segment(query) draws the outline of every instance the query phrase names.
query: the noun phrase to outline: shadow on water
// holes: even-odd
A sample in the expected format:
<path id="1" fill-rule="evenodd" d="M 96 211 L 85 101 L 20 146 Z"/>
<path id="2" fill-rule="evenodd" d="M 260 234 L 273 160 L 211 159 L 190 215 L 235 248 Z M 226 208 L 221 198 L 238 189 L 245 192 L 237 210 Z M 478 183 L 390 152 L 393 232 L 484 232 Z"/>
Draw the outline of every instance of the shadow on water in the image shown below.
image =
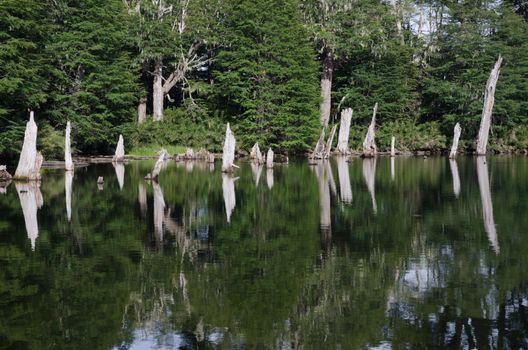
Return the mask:
<path id="1" fill-rule="evenodd" d="M 266 171 L 266 186 L 257 186 L 264 167 L 242 162 L 232 176 L 199 162 L 166 163 L 157 181 L 147 182 L 142 178 L 153 169 L 154 161 L 131 162 L 119 168 L 107 163 L 76 170 L 71 176 L 61 170 L 47 170 L 41 183 L 14 183 L 0 197 L 0 296 L 0 349 L 73 348 L 77 349 L 212 348 L 351 348 L 528 348 L 528 239 L 526 235 L 528 202 L 519 199 L 528 195 L 528 158 L 518 157 L 458 158 L 455 163 L 444 158 L 381 158 L 375 159 L 337 159 L 310 166 L 301 160 Z M 105 177 L 104 191 L 98 191 L 96 180 Z"/>

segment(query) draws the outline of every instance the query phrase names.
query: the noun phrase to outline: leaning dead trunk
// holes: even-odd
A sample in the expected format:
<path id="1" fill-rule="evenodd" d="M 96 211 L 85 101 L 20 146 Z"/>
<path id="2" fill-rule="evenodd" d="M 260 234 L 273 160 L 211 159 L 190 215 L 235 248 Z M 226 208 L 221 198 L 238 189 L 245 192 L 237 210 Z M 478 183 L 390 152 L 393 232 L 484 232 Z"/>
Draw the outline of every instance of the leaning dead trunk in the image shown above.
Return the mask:
<path id="1" fill-rule="evenodd" d="M 153 87 L 153 121 L 159 121 L 163 120 L 163 113 L 164 97 L 162 69 L 162 60 L 158 58 L 155 62 L 154 72 Z"/>
<path id="2" fill-rule="evenodd" d="M 273 168 L 274 158 L 274 153 L 270 147 L 267 153 L 266 164 L 267 169 L 271 169 Z"/>
<path id="3" fill-rule="evenodd" d="M 351 122 L 353 111 L 350 107 L 341 112 L 341 117 L 339 133 L 338 137 L 337 152 L 344 155 L 350 154 L 348 146 L 349 137 Z"/>
<path id="4" fill-rule="evenodd" d="M 153 179 L 157 179 L 158 176 L 162 169 L 163 165 L 165 161 L 166 156 L 168 155 L 166 150 L 165 149 L 161 149 L 159 153 L 159 157 L 156 163 L 152 172 L 151 177 Z"/>
<path id="5" fill-rule="evenodd" d="M 331 154 L 331 150 L 333 142 L 334 137 L 336 132 L 337 126 L 338 125 L 334 125 L 332 129 L 329 137 L 327 141 L 325 149 L 324 158 L 329 158 Z"/>
<path id="6" fill-rule="evenodd" d="M 14 179 L 23 180 L 38 180 L 39 176 L 39 173 L 36 169 L 37 153 L 36 146 L 38 129 L 34 119 L 34 112 L 30 111 L 30 118 L 26 125 L 26 128 L 24 137 L 24 141 L 17 168 L 14 175 Z"/>
<path id="7" fill-rule="evenodd" d="M 376 103 L 374 107 L 372 119 L 363 143 L 363 157 L 370 158 L 376 156 L 377 152 L 377 147 L 375 143 L 375 123 L 378 104 Z"/>
<path id="8" fill-rule="evenodd" d="M 491 119 L 494 102 L 494 95 L 497 81 L 499 77 L 500 72 L 500 68 L 502 61 L 502 57 L 500 54 L 491 72 L 486 85 L 485 94 L 480 127 L 478 135 L 477 142 L 476 155 L 485 155 L 486 153 L 490 127 L 491 125 Z"/>
<path id="9" fill-rule="evenodd" d="M 334 61 L 331 53 L 327 53 L 322 63 L 321 88 L 320 118 L 321 123 L 323 126 L 327 126 L 330 118 L 331 106 L 331 101 L 332 79 L 333 75 Z"/>
<path id="10" fill-rule="evenodd" d="M 31 183 L 15 183 L 23 213 L 27 235 L 30 240 L 32 250 L 35 250 L 35 244 L 39 233 L 37 217 L 37 210 L 43 206 L 43 200 L 38 183 L 33 182 Z"/>
<path id="11" fill-rule="evenodd" d="M 488 169 L 485 157 L 478 156 L 477 159 L 477 174 L 481 198 L 484 226 L 484 227 L 491 245 L 496 253 L 498 254 L 500 250 L 496 229 L 494 221 L 492 198 L 491 199 L 490 185 L 488 173 Z"/>
<path id="12" fill-rule="evenodd" d="M 322 159 L 324 158 L 325 148 L 324 137 L 325 139 L 325 134 L 324 127 L 321 131 L 321 133 L 317 143 L 312 154 L 310 158 L 313 159 Z"/>
<path id="13" fill-rule="evenodd" d="M 71 133 L 71 125 L 69 121 L 67 123 L 65 135 L 65 170 L 68 171 L 72 171 L 74 170 L 74 166 L 72 161 L 71 150 L 71 141 L 70 137 Z"/>
<path id="14" fill-rule="evenodd" d="M 115 154 L 112 160 L 114 162 L 124 162 L 125 160 L 124 141 L 122 136 L 120 133 L 116 149 Z"/>
<path id="15" fill-rule="evenodd" d="M 450 159 L 454 159 L 456 157 L 461 130 L 459 123 L 456 123 L 455 127 L 454 128 L 454 133 L 452 145 L 449 156 Z"/>
<path id="16" fill-rule="evenodd" d="M 390 155 L 391 157 L 395 157 L 395 138 L 396 137 L 392 136 L 391 141 L 391 146 Z"/>
<path id="17" fill-rule="evenodd" d="M 228 122 L 226 130 L 226 134 L 223 148 L 222 167 L 221 171 L 225 173 L 233 172 L 233 166 L 235 154 L 235 147 L 236 141 Z"/>

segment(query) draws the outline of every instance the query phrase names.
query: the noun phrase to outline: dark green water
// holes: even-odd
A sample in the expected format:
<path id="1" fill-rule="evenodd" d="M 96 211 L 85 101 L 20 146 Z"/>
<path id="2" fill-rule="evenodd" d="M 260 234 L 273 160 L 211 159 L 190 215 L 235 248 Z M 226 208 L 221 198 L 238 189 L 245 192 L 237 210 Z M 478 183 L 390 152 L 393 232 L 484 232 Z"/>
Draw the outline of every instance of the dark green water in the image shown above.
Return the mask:
<path id="1" fill-rule="evenodd" d="M 246 163 L 235 174 L 237 181 L 204 164 L 167 164 L 157 183 L 147 183 L 142 177 L 151 170 L 153 162 L 131 162 L 125 166 L 120 189 L 119 170 L 107 163 L 77 170 L 71 180 L 60 170 L 46 170 L 40 187 L 11 183 L 0 197 L 0 349 L 176 349 L 180 348 L 233 349 L 353 349 L 528 348 L 528 157 L 497 157 L 488 159 L 462 158 L 451 164 L 446 158 L 396 158 L 392 168 L 390 158 L 323 164 L 311 168 L 304 161 L 278 166 L 272 172 L 262 168 L 257 187 L 254 170 Z M 97 176 L 105 177 L 104 189 L 97 189 Z"/>

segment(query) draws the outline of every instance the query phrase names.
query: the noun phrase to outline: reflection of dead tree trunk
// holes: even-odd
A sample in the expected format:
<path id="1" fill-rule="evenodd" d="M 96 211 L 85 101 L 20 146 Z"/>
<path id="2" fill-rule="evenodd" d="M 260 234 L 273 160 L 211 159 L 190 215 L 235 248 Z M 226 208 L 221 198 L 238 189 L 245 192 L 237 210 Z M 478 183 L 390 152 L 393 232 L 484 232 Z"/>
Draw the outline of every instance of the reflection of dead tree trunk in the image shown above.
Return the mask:
<path id="1" fill-rule="evenodd" d="M 395 161 L 394 157 L 391 157 L 390 160 L 391 179 L 393 181 L 395 178 Z"/>
<path id="2" fill-rule="evenodd" d="M 115 170 L 116 175 L 118 182 L 120 190 L 122 190 L 124 185 L 124 181 L 125 167 L 123 163 L 114 163 L 116 162 L 112 163 L 112 164 Z"/>
<path id="3" fill-rule="evenodd" d="M 154 222 L 154 229 L 157 242 L 163 242 L 163 224 L 164 218 L 165 204 L 163 192 L 160 186 L 156 181 L 152 181 L 154 201 L 153 200 Z"/>
<path id="4" fill-rule="evenodd" d="M 369 192 L 371 196 L 373 211 L 375 215 L 377 212 L 377 205 L 375 195 L 375 183 L 376 163 L 376 159 L 363 159 L 363 175 Z"/>
<path id="5" fill-rule="evenodd" d="M 256 187 L 258 187 L 259 181 L 261 174 L 263 166 L 257 163 L 253 162 L 251 164 L 251 168 L 254 176 L 255 178 L 255 183 Z"/>
<path id="6" fill-rule="evenodd" d="M 461 188 L 459 173 L 457 164 L 455 160 L 450 158 L 449 162 L 453 180 L 453 190 L 456 197 L 458 198 Z"/>
<path id="7" fill-rule="evenodd" d="M 338 137 L 337 152 L 344 155 L 350 154 L 348 146 L 349 137 L 351 122 L 353 111 L 350 107 L 341 112 L 341 117 L 339 133 Z"/>
<path id="8" fill-rule="evenodd" d="M 328 169 L 326 165 L 327 162 L 318 162 L 315 168 L 315 173 L 318 180 L 319 188 L 320 221 L 321 232 L 325 247 L 329 249 L 331 245 L 331 206 L 330 189 Z"/>
<path id="9" fill-rule="evenodd" d="M 481 121 L 480 127 L 477 140 L 477 146 L 476 151 L 477 155 L 485 155 L 486 153 L 489 134 L 491 123 L 491 119 L 494 102 L 494 95 L 497 81 L 499 77 L 500 72 L 500 68 L 502 61 L 502 56 L 499 55 L 498 59 L 495 64 L 491 72 L 486 85 Z"/>
<path id="10" fill-rule="evenodd" d="M 30 118 L 26 125 L 24 141 L 18 164 L 17 168 L 14 175 L 14 179 L 23 180 L 38 180 L 40 176 L 39 172 L 40 168 L 37 169 L 37 161 L 38 163 L 36 146 L 37 140 L 37 126 L 34 120 L 34 112 L 30 111 Z"/>
<path id="11" fill-rule="evenodd" d="M 377 147 L 375 141 L 375 127 L 376 115 L 378 106 L 377 102 L 374 107 L 372 119 L 365 137 L 363 144 L 363 157 L 370 158 L 376 156 L 377 152 Z"/>
<path id="12" fill-rule="evenodd" d="M 458 146 L 460 136 L 461 132 L 461 128 L 459 123 L 456 123 L 455 127 L 454 128 L 454 132 L 453 141 L 449 156 L 450 159 L 454 159 L 456 157 Z"/>
<path id="13" fill-rule="evenodd" d="M 30 240 L 32 250 L 35 250 L 35 243 L 38 236 L 38 232 L 37 209 L 41 208 L 43 204 L 43 201 L 38 182 L 22 183 L 15 182 L 16 189 L 18 194 L 24 217 L 27 235 Z"/>
<path id="14" fill-rule="evenodd" d="M 494 222 L 493 207 L 490 189 L 490 184 L 488 174 L 488 169 L 485 157 L 477 157 L 477 174 L 481 198 L 484 226 L 486 231 L 488 235 L 488 238 L 494 250 L 498 254 L 500 250 L 499 245 L 495 224 Z"/>
<path id="15" fill-rule="evenodd" d="M 236 204 L 235 187 L 234 183 L 236 179 L 234 179 L 231 175 L 227 174 L 222 174 L 222 187 L 226 213 L 228 224 L 230 221 L 231 215 L 234 209 Z"/>
<path id="16" fill-rule="evenodd" d="M 348 163 L 345 157 L 341 156 L 336 158 L 340 188 L 341 200 L 345 203 L 352 203 L 352 192 L 350 180 Z"/>
<path id="17" fill-rule="evenodd" d="M 267 185 L 270 190 L 271 190 L 274 184 L 274 176 L 273 169 L 268 168 L 266 174 Z"/>
<path id="18" fill-rule="evenodd" d="M 73 172 L 71 171 L 66 171 L 65 174 L 65 192 L 66 202 L 67 218 L 69 223 L 71 220 L 71 214 L 72 206 L 71 208 L 72 200 L 72 190 Z"/>
<path id="19" fill-rule="evenodd" d="M 146 218 L 148 210 L 147 197 L 146 187 L 145 186 L 143 182 L 140 182 L 138 186 L 138 200 L 140 207 L 141 217 Z"/>
<path id="20" fill-rule="evenodd" d="M 72 171 L 74 170 L 74 166 L 72 161 L 71 150 L 71 125 L 69 121 L 67 123 L 65 134 L 65 170 L 68 171 Z"/>

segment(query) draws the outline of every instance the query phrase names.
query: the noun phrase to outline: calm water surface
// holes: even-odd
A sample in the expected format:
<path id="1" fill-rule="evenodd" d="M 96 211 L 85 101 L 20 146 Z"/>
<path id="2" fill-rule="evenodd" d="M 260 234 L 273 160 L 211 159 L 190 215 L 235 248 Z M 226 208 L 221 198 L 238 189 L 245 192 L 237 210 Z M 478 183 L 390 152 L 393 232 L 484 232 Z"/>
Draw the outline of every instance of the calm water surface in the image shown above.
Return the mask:
<path id="1" fill-rule="evenodd" d="M 132 162 L 124 166 L 104 164 L 77 169 L 72 177 L 59 170 L 46 170 L 40 186 L 14 183 L 0 189 L 0 349 L 382 349 L 466 348 L 528 349 L 528 157 L 467 158 L 451 162 L 445 158 L 380 158 L 376 160 L 335 160 L 312 167 L 301 161 L 267 170 L 243 163 L 233 177 L 220 174 L 218 165 L 169 162 L 156 183 L 142 180 L 153 167 L 152 161 Z M 98 175 L 106 178 L 103 187 L 96 184 Z"/>

